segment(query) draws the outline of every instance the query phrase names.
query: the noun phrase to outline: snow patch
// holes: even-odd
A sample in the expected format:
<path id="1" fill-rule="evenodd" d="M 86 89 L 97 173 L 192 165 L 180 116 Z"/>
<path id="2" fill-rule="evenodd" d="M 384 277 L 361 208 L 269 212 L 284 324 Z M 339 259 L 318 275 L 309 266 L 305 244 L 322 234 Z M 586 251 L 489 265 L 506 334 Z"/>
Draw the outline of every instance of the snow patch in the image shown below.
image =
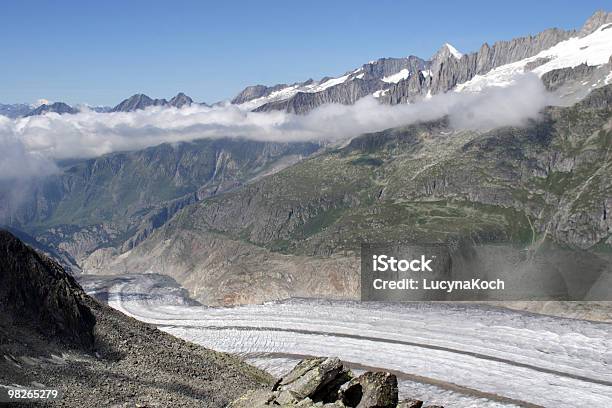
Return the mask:
<path id="1" fill-rule="evenodd" d="M 409 70 L 405 68 L 398 72 L 398 73 L 388 76 L 382 78 L 382 81 L 388 83 L 397 83 L 400 81 L 408 78 L 410 74 Z"/>
<path id="2" fill-rule="evenodd" d="M 389 90 L 387 89 L 385 90 L 380 90 L 376 91 L 372 94 L 374 98 L 378 98 L 385 95 L 389 93 Z"/>
<path id="3" fill-rule="evenodd" d="M 237 106 L 245 110 L 251 110 L 268 103 L 288 99 L 294 96 L 299 92 L 312 93 L 320 92 L 331 87 L 345 82 L 352 74 L 347 74 L 337 78 L 331 78 L 321 82 L 315 82 L 307 85 L 301 86 L 297 84 L 289 86 L 273 92 L 266 96 L 254 99 L 235 106 Z M 361 78 L 365 75 L 362 72 L 362 74 L 355 76 L 355 78 Z M 352 72 L 354 73 L 359 70 Z"/>
<path id="4" fill-rule="evenodd" d="M 556 69 L 574 67 L 584 63 L 590 66 L 598 66 L 607 63 L 612 53 L 612 28 L 612 24 L 605 24 L 588 36 L 582 37 L 573 37 L 558 44 L 531 57 L 512 63 L 500 66 L 483 75 L 477 75 L 469 81 L 456 86 L 455 91 L 478 92 L 489 86 L 506 87 L 514 82 L 518 75 L 525 73 L 527 64 L 539 60 L 549 61 L 531 70 L 540 77 L 546 73 Z"/>

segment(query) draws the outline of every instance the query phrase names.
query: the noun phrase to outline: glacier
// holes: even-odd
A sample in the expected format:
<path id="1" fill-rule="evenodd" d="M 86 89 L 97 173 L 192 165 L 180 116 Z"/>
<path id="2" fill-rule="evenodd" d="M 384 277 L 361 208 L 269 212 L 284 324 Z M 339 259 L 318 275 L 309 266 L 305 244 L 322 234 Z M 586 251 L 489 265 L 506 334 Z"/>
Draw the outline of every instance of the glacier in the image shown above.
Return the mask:
<path id="1" fill-rule="evenodd" d="M 135 318 L 152 324 L 173 335 L 209 348 L 239 355 L 256 365 L 279 376 L 301 358 L 315 355 L 338 356 L 355 370 L 376 369 L 392 371 L 399 377 L 401 395 L 453 407 L 505 407 L 510 406 L 571 407 L 581 406 L 612 407 L 612 324 L 545 316 L 482 305 L 455 303 L 391 303 L 298 299 L 231 307 L 191 306 L 160 290 L 153 280 L 134 275 L 132 279 L 113 281 L 107 288 L 109 305 Z M 94 295 L 93 290 L 85 284 L 86 290 Z"/>

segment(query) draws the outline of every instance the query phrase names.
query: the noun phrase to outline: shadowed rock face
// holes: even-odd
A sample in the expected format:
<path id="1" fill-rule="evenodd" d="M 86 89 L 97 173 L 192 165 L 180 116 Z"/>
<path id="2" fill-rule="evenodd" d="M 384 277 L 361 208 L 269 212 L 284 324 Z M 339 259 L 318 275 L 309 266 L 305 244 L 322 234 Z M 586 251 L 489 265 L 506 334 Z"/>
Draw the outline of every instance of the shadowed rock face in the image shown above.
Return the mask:
<path id="1" fill-rule="evenodd" d="M 8 320 L 17 325 L 25 325 L 39 331 L 43 336 L 88 349 L 93 346 L 95 319 L 84 301 L 85 294 L 73 278 L 64 272 L 59 265 L 28 247 L 8 232 L 0 229 L 0 310 Z"/>

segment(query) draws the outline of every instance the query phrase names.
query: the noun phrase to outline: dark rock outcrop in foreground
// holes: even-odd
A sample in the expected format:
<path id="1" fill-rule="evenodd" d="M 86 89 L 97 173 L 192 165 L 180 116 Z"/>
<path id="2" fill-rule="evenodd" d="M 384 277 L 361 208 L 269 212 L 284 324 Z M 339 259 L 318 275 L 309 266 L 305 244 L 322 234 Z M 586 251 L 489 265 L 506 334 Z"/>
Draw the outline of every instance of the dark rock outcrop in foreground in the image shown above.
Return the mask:
<path id="1" fill-rule="evenodd" d="M 64 272 L 57 263 L 29 248 L 7 231 L 0 230 L 0 309 L 11 317 L 14 324 L 34 329 L 44 336 L 69 344 L 90 348 L 94 346 L 94 332 L 95 318 L 85 303 L 85 294 L 73 277 Z"/>
<path id="2" fill-rule="evenodd" d="M 423 401 L 412 399 L 398 401 L 398 387 L 396 375 L 384 372 L 366 372 L 359 376 L 355 377 L 350 370 L 346 369 L 338 358 L 323 358 L 306 359 L 297 364 L 292 371 L 278 381 L 271 390 L 252 390 L 230 404 L 229 408 L 255 408 L 271 406 L 296 407 L 319 407 L 332 408 L 336 407 L 367 408 L 419 408 L 423 407 Z"/>
<path id="3" fill-rule="evenodd" d="M 148 325 L 126 316 L 86 295 L 74 280 L 52 261 L 28 247 L 8 232 L 0 230 L 0 386 L 53 389 L 58 389 L 64 394 L 58 405 L 66 407 L 131 407 L 136 406 L 159 407 L 223 407 L 250 389 L 259 389 L 272 384 L 273 380 L 270 376 L 232 356 L 203 348 L 176 338 Z"/>

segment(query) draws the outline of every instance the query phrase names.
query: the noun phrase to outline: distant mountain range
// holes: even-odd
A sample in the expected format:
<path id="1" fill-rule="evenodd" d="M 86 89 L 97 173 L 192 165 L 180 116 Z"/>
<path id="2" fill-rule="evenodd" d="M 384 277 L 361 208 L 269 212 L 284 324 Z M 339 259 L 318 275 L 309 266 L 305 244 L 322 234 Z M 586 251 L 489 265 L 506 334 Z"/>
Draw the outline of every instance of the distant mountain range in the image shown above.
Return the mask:
<path id="1" fill-rule="evenodd" d="M 511 74 L 532 71 L 541 77 L 551 71 L 568 70 L 585 61 L 590 66 L 600 66 L 608 63 L 610 46 L 605 44 L 612 44 L 612 29 L 605 25 L 612 22 L 612 13 L 599 11 L 589 18 L 580 31 L 552 28 L 537 34 L 505 41 L 498 41 L 491 46 L 485 42 L 477 52 L 462 54 L 449 44 L 444 44 L 428 61 L 415 56 L 403 58 L 384 58 L 370 62 L 339 77 L 331 78 L 327 77 L 317 81 L 310 80 L 289 85 L 280 84 L 269 87 L 261 85 L 247 87 L 233 99 L 232 103 L 258 111 L 282 110 L 295 113 L 305 113 L 325 103 L 351 104 L 369 94 L 388 104 L 408 103 L 452 90 L 476 90 L 478 84 L 502 84 L 509 78 L 499 76 L 499 71 Z M 581 81 L 599 82 L 600 86 L 604 84 L 599 72 L 594 71 L 580 77 Z M 558 93 L 571 99 L 571 95 L 559 84 Z M 556 75 L 571 82 L 573 74 Z"/>
<path id="2" fill-rule="evenodd" d="M 181 108 L 185 106 L 190 106 L 194 103 L 193 99 L 181 92 L 168 101 L 165 99 L 153 99 L 143 94 L 136 94 L 124 100 L 111 110 L 113 112 L 129 112 L 142 109 L 145 109 L 151 106 L 169 106 L 177 108 Z"/>
<path id="3" fill-rule="evenodd" d="M 547 29 L 537 34 L 489 44 L 485 42 L 477 52 L 463 54 L 447 42 L 428 60 L 413 55 L 403 58 L 383 58 L 369 62 L 338 77 L 325 77 L 317 81 L 311 79 L 293 84 L 259 85 L 248 86 L 232 99 L 231 103 L 246 110 L 261 111 L 271 111 L 278 110 L 300 114 L 306 113 L 317 107 L 327 103 L 352 104 L 363 97 L 371 95 L 386 104 L 410 103 L 433 95 L 450 91 L 479 91 L 484 86 L 504 84 L 510 77 L 518 72 L 534 72 L 546 82 L 554 80 L 554 92 L 569 102 L 575 102 L 586 95 L 576 87 L 576 82 L 589 82 L 589 87 L 577 87 L 583 89 L 604 85 L 610 82 L 606 70 L 589 69 L 575 70 L 576 66 L 583 63 L 590 67 L 609 66 L 608 44 L 612 43 L 612 30 L 606 24 L 612 23 L 612 13 L 598 11 L 590 17 L 580 30 Z M 169 100 L 152 98 L 144 94 L 136 94 L 124 100 L 113 108 L 103 107 L 89 108 L 98 112 L 129 112 L 154 106 L 166 106 L 178 108 L 193 105 L 193 99 L 181 92 Z M 57 102 L 53 104 L 34 107 L 24 104 L 0 105 L 0 114 L 11 117 L 30 116 L 53 112 L 61 114 L 74 113 L 80 110 L 63 103 Z"/>
<path id="4" fill-rule="evenodd" d="M 42 115 L 47 113 L 52 112 L 60 114 L 73 114 L 79 111 L 63 102 L 56 102 L 48 105 L 44 104 L 39 106 L 23 116 L 29 116 Z"/>
<path id="5" fill-rule="evenodd" d="M 142 94 L 136 94 L 124 100 L 114 107 L 100 106 L 86 106 L 87 109 L 100 113 L 115 112 L 129 112 L 147 108 L 153 106 L 165 106 L 179 108 L 186 106 L 191 106 L 194 102 L 192 98 L 181 92 L 169 100 L 163 99 L 153 99 L 146 95 Z M 54 103 L 44 103 L 40 105 L 18 104 L 0 104 L 0 114 L 11 118 L 26 117 L 39 115 L 43 115 L 47 113 L 68 114 L 74 114 L 79 112 L 82 108 L 71 106 L 63 102 L 56 102 Z M 207 106 L 204 102 L 200 104 Z"/>

